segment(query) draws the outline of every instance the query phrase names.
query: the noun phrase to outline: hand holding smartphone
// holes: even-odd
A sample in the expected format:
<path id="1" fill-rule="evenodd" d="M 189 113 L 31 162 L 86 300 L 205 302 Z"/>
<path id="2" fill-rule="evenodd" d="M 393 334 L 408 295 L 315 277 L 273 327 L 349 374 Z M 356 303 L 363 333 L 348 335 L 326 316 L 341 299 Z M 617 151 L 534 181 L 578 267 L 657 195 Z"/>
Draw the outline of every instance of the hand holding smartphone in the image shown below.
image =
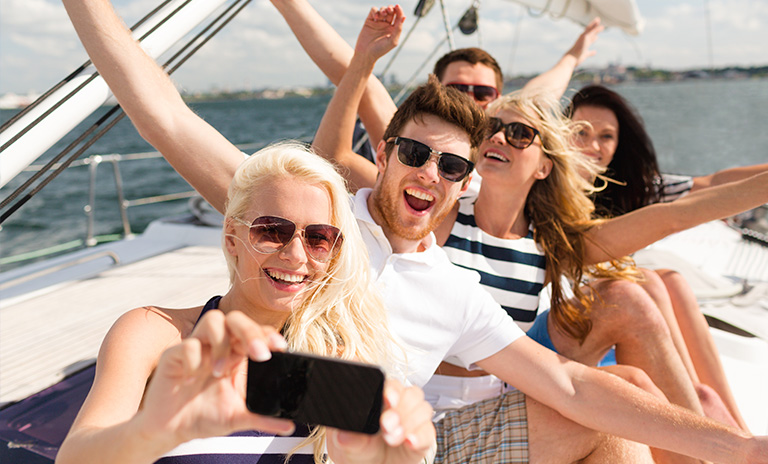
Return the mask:
<path id="1" fill-rule="evenodd" d="M 258 414 L 288 419 L 311 425 L 322 425 L 349 431 L 371 434 L 378 433 L 383 401 L 384 374 L 380 368 L 371 365 L 317 356 L 285 352 L 272 352 L 271 360 L 263 362 L 249 360 L 246 399 L 246 406 L 250 411 Z"/>

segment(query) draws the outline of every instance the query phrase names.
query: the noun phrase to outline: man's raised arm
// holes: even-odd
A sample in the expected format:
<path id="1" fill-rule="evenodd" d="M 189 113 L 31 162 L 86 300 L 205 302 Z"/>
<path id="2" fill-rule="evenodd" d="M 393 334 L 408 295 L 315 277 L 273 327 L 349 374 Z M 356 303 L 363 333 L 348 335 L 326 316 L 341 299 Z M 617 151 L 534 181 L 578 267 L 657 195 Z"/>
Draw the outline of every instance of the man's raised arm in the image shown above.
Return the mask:
<path id="1" fill-rule="evenodd" d="M 601 24 L 599 18 L 595 18 L 588 24 L 572 46 L 553 67 L 530 80 L 524 87 L 523 90 L 528 91 L 539 91 L 550 92 L 559 99 L 564 94 L 575 70 L 586 58 L 593 56 L 596 52 L 589 47 L 597 40 L 598 34 L 605 28 Z"/>

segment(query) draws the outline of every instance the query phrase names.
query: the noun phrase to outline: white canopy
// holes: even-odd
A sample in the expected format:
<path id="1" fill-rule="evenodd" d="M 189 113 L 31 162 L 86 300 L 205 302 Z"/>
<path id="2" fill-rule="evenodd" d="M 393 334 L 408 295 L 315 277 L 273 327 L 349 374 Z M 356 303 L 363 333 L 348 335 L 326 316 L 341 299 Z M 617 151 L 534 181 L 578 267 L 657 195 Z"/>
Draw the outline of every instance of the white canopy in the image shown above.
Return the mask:
<path id="1" fill-rule="evenodd" d="M 598 16 L 606 27 L 618 27 L 631 35 L 637 35 L 643 30 L 644 22 L 634 0 L 509 0 L 528 7 L 531 15 L 540 15 L 547 14 L 553 18 L 567 18 L 585 26 L 594 18 Z"/>

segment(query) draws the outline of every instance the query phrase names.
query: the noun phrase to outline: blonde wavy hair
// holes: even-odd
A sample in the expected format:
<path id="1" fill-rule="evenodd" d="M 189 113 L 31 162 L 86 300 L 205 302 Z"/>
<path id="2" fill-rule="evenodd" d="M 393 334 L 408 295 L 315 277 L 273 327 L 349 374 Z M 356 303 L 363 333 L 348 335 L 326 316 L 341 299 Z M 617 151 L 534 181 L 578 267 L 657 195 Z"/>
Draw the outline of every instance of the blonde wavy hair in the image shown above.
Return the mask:
<path id="1" fill-rule="evenodd" d="M 250 156 L 238 169 L 229 187 L 225 215 L 225 222 L 241 217 L 251 207 L 255 192 L 268 182 L 284 179 L 320 186 L 329 194 L 331 205 L 331 223 L 343 232 L 343 241 L 339 252 L 328 264 L 327 273 L 309 290 L 304 299 L 291 313 L 282 330 L 291 350 L 381 365 L 387 371 L 394 365 L 391 356 L 392 340 L 388 327 L 388 320 L 384 304 L 369 275 L 368 253 L 353 213 L 345 181 L 332 164 L 315 154 L 306 145 L 291 140 L 271 145 Z M 323 427 L 316 427 L 307 441 L 300 446 L 312 443 L 316 462 L 323 462 L 325 431 Z M 235 258 L 225 250 L 231 285 L 236 277 Z"/>
<path id="2" fill-rule="evenodd" d="M 585 277 L 635 279 L 637 274 L 630 260 L 626 258 L 618 258 L 605 265 L 586 266 L 585 261 L 587 232 L 602 221 L 593 218 L 594 205 L 589 196 L 597 190 L 591 181 L 596 177 L 602 177 L 602 170 L 597 164 L 590 161 L 573 143 L 575 136 L 584 126 L 564 116 L 560 102 L 548 94 L 518 91 L 502 96 L 487 107 L 487 114 L 493 116 L 504 110 L 515 112 L 524 118 L 539 131 L 543 153 L 552 161 L 552 170 L 547 177 L 534 183 L 526 199 L 525 214 L 533 226 L 535 242 L 541 247 L 545 255 L 547 279 L 552 285 L 551 313 L 557 328 L 583 343 L 592 327 L 589 315 L 591 305 L 597 295 L 595 291 L 585 292 L 580 289 Z M 562 275 L 569 279 L 578 304 L 574 304 L 567 296 L 562 281 Z"/>

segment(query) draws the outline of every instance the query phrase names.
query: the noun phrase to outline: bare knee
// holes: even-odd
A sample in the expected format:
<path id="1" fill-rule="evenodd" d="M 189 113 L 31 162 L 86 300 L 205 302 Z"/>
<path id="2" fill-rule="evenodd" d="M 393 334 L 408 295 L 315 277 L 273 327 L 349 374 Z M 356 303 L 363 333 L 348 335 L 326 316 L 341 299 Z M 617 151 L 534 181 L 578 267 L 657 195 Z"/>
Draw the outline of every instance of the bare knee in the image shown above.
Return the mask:
<path id="1" fill-rule="evenodd" d="M 630 383 L 662 400 L 666 401 L 667 399 L 664 394 L 656 385 L 644 370 L 633 366 L 627 365 L 619 364 L 617 365 L 600 367 L 600 369 L 611 373 L 620 377 Z"/>
<path id="2" fill-rule="evenodd" d="M 604 280 L 596 289 L 598 293 L 597 303 L 593 307 L 593 320 L 597 323 L 610 324 L 620 330 L 638 334 L 649 331 L 664 331 L 668 332 L 668 328 L 654 300 L 645 289 L 638 284 L 622 280 Z"/>
<path id="3" fill-rule="evenodd" d="M 729 411 L 727 407 L 718 393 L 712 388 L 705 384 L 697 383 L 694 387 L 706 416 L 713 419 L 740 429 L 740 427 L 733 416 Z"/>
<path id="4" fill-rule="evenodd" d="M 526 396 L 526 405 L 528 424 L 529 446 L 529 458 L 531 463 L 572 462 L 577 462 L 586 458 L 599 448 L 604 439 L 604 435 L 583 426 L 566 418 L 553 409 Z"/>
<path id="5" fill-rule="evenodd" d="M 600 445 L 586 458 L 578 462 L 583 464 L 614 463 L 653 463 L 654 461 L 651 451 L 646 445 L 609 435 L 604 435 Z"/>
<path id="6" fill-rule="evenodd" d="M 658 275 L 663 284 L 668 287 L 683 284 L 687 284 L 687 281 L 683 275 L 676 271 L 669 269 L 660 269 L 652 272 L 657 275 Z"/>

